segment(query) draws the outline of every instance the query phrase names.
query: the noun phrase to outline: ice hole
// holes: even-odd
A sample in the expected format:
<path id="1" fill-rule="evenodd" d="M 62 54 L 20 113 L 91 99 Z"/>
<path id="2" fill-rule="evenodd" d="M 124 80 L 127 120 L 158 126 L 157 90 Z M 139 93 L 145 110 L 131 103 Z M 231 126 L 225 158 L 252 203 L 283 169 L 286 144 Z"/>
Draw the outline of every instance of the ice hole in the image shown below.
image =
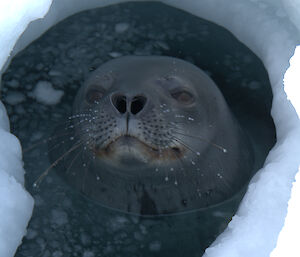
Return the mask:
<path id="1" fill-rule="evenodd" d="M 288 65 L 289 58 L 293 55 L 296 45 L 299 40 L 299 18 L 300 7 L 296 1 L 231 1 L 230 4 L 222 1 L 182 1 L 171 0 L 162 2 L 184 10 L 202 18 L 212 21 L 228 29 L 261 59 L 268 72 L 273 94 L 272 107 L 272 115 L 276 127 L 277 143 L 268 156 L 263 167 L 253 179 L 236 215 L 227 228 L 207 250 L 205 256 L 268 256 L 275 247 L 278 235 L 283 225 L 292 184 L 299 165 L 299 119 L 291 103 L 287 100 L 283 87 L 283 77 Z M 32 199 L 22 186 L 24 182 L 20 148 L 17 140 L 7 132 L 9 127 L 5 109 L 1 104 L 0 118 L 2 130 L 0 130 L 1 144 L 0 148 L 1 196 L 2 196 L 0 230 L 0 256 L 13 256 L 25 231 L 26 225 L 30 217 L 33 203 Z M 32 22 L 21 37 L 21 34 L 29 22 L 45 15 L 50 5 L 50 1 L 29 1 L 21 3 L 12 2 L 2 4 L 1 37 L 6 39 L 1 41 L 3 52 L 0 57 L 1 65 L 8 59 L 2 70 L 2 74 L 7 70 L 10 51 L 15 46 L 10 58 L 26 46 L 43 32 L 54 24 L 66 17 L 81 10 L 104 6 L 113 3 L 106 1 L 91 1 L 87 3 L 62 1 L 53 1 L 51 8 L 45 18 Z M 43 233 L 55 237 L 58 232 L 68 227 L 73 214 L 67 213 L 61 208 L 48 208 L 40 216 L 51 217 L 29 226 L 26 239 L 35 241 L 46 256 L 77 252 L 85 256 L 95 256 L 99 253 L 91 247 L 93 240 L 83 229 L 73 236 L 82 244 L 76 244 L 77 250 L 66 244 L 61 249 L 59 240 L 54 240 L 48 245 L 44 237 L 37 234 L 39 227 L 43 224 Z M 6 80 L 3 75 L 2 90 L 3 98 L 8 97 L 6 105 L 10 114 L 10 107 L 20 115 L 31 112 L 23 107 L 24 95 L 21 91 L 22 86 L 29 91 L 36 85 L 22 84 L 26 76 L 22 76 L 19 80 Z M 299 79 L 296 68 L 300 53 L 296 52 L 294 60 L 285 81 L 286 91 L 298 113 L 299 92 L 296 88 Z M 121 231 L 128 221 L 121 216 L 105 221 L 111 224 L 111 231 Z M 130 23 L 122 21 L 116 23 L 112 20 L 114 32 L 121 36 L 125 33 L 130 33 Z M 261 88 L 261 83 L 255 79 L 240 85 L 250 91 L 254 92 Z M 135 240 L 141 240 L 147 233 L 147 228 L 137 225 L 133 233 Z M 154 240 L 146 246 L 154 253 L 159 252 L 163 246 L 159 240 Z M 56 193 L 60 193 L 62 206 L 71 207 L 73 202 L 64 197 L 64 188 L 60 188 Z M 120 242 L 129 236 L 119 232 L 118 237 L 105 238 L 105 242 Z M 108 256 L 119 249 L 108 243 L 101 251 Z M 161 40 L 156 43 L 156 50 L 170 51 L 170 46 Z M 222 60 L 223 66 L 234 67 L 234 59 L 228 57 Z M 47 70 L 48 76 L 53 78 L 61 76 L 59 70 Z M 42 197 L 35 196 L 36 207 L 47 205 Z M 110 58 L 118 57 L 121 53 L 113 49 L 109 53 Z M 31 248 L 26 248 L 24 243 L 24 253 L 29 256 L 35 254 Z M 72 56 L 87 50 L 79 47 L 76 51 L 68 53 Z M 19 9 L 12 14 L 9 5 L 17 4 Z M 18 116 L 10 115 L 11 125 L 18 120 Z M 56 183 L 55 178 L 47 177 L 47 184 Z M 132 218 L 131 222 L 138 225 L 138 219 Z M 253 109 L 258 108 L 262 102 L 258 101 Z M 128 251 L 138 252 L 136 248 L 131 247 Z M 30 125 L 34 127 L 37 121 L 33 119 Z M 82 220 L 89 219 L 88 211 Z M 43 65 L 36 65 L 36 69 L 43 69 Z M 50 107 L 45 106 L 40 109 L 41 112 Z M 194 47 L 182 44 L 189 50 Z M 193 62 L 193 52 L 188 56 Z M 270 105 L 270 98 L 263 104 Z M 33 137 L 40 137 L 40 133 L 35 133 Z M 88 71 L 82 69 L 77 75 Z M 206 32 L 204 28 L 201 32 L 204 37 Z M 14 91 L 6 95 L 8 89 Z M 221 65 L 215 62 L 214 67 Z M 45 158 L 41 155 L 40 162 Z M 66 237 L 73 238 L 68 233 Z M 215 54 L 213 60 L 219 56 Z M 97 230 L 93 232 L 97 237 Z M 143 54 L 142 51 L 135 54 Z M 33 96 L 31 101 L 35 103 Z M 240 108 L 236 108 L 237 114 Z M 53 226 L 47 226 L 48 222 Z M 245 58 L 246 64 L 249 59 Z"/>

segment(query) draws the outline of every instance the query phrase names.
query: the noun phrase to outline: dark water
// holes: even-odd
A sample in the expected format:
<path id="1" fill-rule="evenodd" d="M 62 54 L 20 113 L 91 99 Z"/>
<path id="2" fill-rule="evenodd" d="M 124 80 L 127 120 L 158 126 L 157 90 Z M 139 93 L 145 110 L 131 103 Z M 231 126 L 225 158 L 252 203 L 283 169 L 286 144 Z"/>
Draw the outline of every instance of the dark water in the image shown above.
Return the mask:
<path id="1" fill-rule="evenodd" d="M 184 59 L 195 64 L 207 72 L 221 89 L 230 107 L 241 124 L 251 137 L 255 149 L 256 161 L 256 169 L 260 168 L 268 152 L 275 142 L 275 130 L 270 114 L 272 95 L 267 74 L 259 59 L 227 31 L 216 25 L 183 12 L 157 3 L 126 3 L 76 14 L 55 26 L 16 56 L 3 77 L 3 100 L 10 116 L 12 131 L 20 140 L 24 149 L 34 146 L 31 150 L 24 152 L 24 160 L 26 172 L 26 187 L 35 199 L 35 209 L 29 225 L 28 233 L 15 256 L 41 256 L 45 257 L 76 256 L 85 257 L 108 256 L 190 256 L 201 256 L 204 250 L 226 226 L 237 207 L 241 194 L 223 204 L 207 210 L 172 216 L 153 218 L 145 218 L 121 213 L 104 208 L 90 201 L 70 188 L 52 170 L 37 190 L 31 185 L 49 165 L 46 143 L 37 144 L 40 139 L 47 138 L 61 119 L 70 113 L 73 100 L 77 90 L 90 71 L 112 58 L 122 55 L 166 55 Z M 34 96 L 33 89 L 40 80 L 50 82 L 55 89 L 65 91 L 62 100 L 56 105 L 46 105 L 37 101 Z"/>

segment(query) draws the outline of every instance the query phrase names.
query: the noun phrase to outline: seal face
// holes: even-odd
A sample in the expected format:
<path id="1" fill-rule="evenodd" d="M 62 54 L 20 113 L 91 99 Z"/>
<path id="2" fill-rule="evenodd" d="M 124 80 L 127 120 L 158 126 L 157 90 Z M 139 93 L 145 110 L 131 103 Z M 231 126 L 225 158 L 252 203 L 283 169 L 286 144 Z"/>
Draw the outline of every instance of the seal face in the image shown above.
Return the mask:
<path id="1" fill-rule="evenodd" d="M 64 129 L 58 128 L 56 134 L 67 134 L 69 140 L 52 142 L 49 147 L 53 150 L 53 145 L 59 145 L 55 151 L 50 151 L 50 157 L 53 162 L 58 163 L 58 172 L 73 186 L 92 199 L 105 206 L 123 211 L 146 215 L 169 214 L 203 208 L 220 203 L 231 197 L 245 186 L 253 173 L 253 157 L 251 145 L 231 113 L 220 91 L 211 79 L 202 71 L 194 65 L 175 58 L 154 56 L 144 57 L 128 56 L 109 61 L 93 72 L 79 90 L 74 102 L 73 113 Z"/>

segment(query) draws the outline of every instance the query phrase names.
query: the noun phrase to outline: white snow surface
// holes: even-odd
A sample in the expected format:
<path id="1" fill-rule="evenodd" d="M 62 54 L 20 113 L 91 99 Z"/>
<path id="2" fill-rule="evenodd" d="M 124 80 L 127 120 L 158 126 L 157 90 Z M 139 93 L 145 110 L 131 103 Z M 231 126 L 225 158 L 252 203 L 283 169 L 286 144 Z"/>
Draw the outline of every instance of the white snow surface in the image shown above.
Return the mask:
<path id="1" fill-rule="evenodd" d="M 2 103 L 0 101 L 0 256 L 6 256 L 8 257 L 13 256 L 17 247 L 21 242 L 23 236 L 25 235 L 27 223 L 31 216 L 33 207 L 33 199 L 26 191 L 23 186 L 24 182 L 24 173 L 22 161 L 21 147 L 17 138 L 8 132 L 9 130 L 9 124 L 5 109 Z"/>
<path id="2" fill-rule="evenodd" d="M 274 95 L 272 111 L 277 133 L 277 143 L 270 153 L 264 166 L 253 179 L 237 213 L 230 223 L 228 227 L 206 251 L 205 256 L 214 257 L 260 257 L 271 256 L 300 256 L 298 242 L 291 240 L 295 238 L 293 227 L 298 223 L 299 215 L 295 217 L 299 206 L 299 174 L 294 184 L 292 197 L 288 209 L 288 204 L 291 194 L 291 190 L 300 162 L 300 126 L 299 122 L 300 108 L 299 76 L 300 64 L 300 52 L 298 48 L 289 66 L 289 60 L 293 55 L 300 38 L 300 0 L 233 0 L 229 1 L 219 0 L 162 0 L 162 2 L 185 10 L 193 14 L 221 25 L 228 29 L 260 57 L 268 71 Z M 0 101 L 0 256 L 9 257 L 13 255 L 22 238 L 33 207 L 32 199 L 23 187 L 24 171 L 22 167 L 21 150 L 18 140 L 8 132 L 9 126 L 5 110 Z M 71 14 L 82 10 L 125 1 L 111 0 L 54 0 L 49 12 L 44 19 L 36 20 L 47 13 L 51 0 L 0 0 L 0 67 L 8 64 L 10 58 L 48 28 Z M 290 247 L 294 247 L 293 255 L 286 255 Z M 25 32 L 21 35 L 29 22 L 34 20 Z M 299 239 L 300 228 L 296 232 Z M 15 49 L 10 56 L 13 45 Z M 288 67 L 287 72 L 283 83 L 283 78 Z M 280 236 L 277 245 L 279 232 Z"/>
<path id="3" fill-rule="evenodd" d="M 296 180 L 293 184 L 292 192 L 288 207 L 288 214 L 285 220 L 285 224 L 279 236 L 277 246 L 271 254 L 271 257 L 279 257 L 284 256 L 295 257 L 299 257 L 300 249 L 299 239 L 300 233 L 300 205 L 299 207 L 300 199 L 300 172 L 298 172 L 296 176 Z"/>

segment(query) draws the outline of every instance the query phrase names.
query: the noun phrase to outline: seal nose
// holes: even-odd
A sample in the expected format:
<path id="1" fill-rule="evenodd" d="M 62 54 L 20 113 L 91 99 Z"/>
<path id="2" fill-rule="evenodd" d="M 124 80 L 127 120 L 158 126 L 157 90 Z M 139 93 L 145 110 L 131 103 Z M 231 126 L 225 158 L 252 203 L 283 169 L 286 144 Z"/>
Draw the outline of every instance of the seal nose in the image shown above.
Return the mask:
<path id="1" fill-rule="evenodd" d="M 131 100 L 131 102 L 125 95 L 119 94 L 115 94 L 111 96 L 112 103 L 117 110 L 122 114 L 127 113 L 125 112 L 129 111 L 134 115 L 135 115 L 142 111 L 146 103 L 147 99 L 145 96 L 140 95 L 134 96 Z M 127 108 L 130 108 L 130 110 L 127 110 Z"/>
<path id="2" fill-rule="evenodd" d="M 139 95 L 137 96 L 136 96 L 132 99 L 130 109 L 131 113 L 135 115 L 136 114 L 143 110 L 144 107 L 146 103 L 147 99 L 145 96 Z"/>
<path id="3" fill-rule="evenodd" d="M 115 94 L 111 96 L 112 103 L 117 110 L 122 114 L 124 114 L 126 112 L 127 108 L 127 103 L 126 96 L 124 95 L 119 94 Z"/>

